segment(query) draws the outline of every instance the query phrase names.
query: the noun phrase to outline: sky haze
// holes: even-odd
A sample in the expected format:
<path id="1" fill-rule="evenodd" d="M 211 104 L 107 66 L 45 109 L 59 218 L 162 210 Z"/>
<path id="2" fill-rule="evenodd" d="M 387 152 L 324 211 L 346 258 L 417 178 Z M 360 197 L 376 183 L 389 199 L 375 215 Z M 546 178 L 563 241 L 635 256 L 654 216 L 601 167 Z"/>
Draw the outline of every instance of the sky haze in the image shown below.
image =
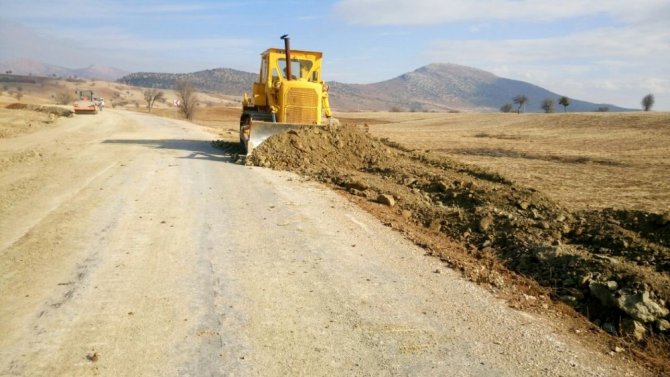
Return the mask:
<path id="1" fill-rule="evenodd" d="M 70 68 L 81 68 L 95 63 L 131 71 L 188 72 L 221 67 L 257 72 L 260 53 L 268 47 L 281 47 L 280 35 L 288 33 L 292 39 L 292 48 L 324 51 L 324 76 L 327 80 L 351 83 L 370 83 L 389 79 L 431 63 L 454 63 L 482 69 L 503 77 L 526 81 L 571 98 L 638 109 L 643 95 L 654 93 L 656 100 L 655 110 L 670 111 L 670 1 L 664 0 L 568 0 L 560 2 L 543 0 L 472 0 L 468 1 L 410 0 L 256 1 L 74 1 L 18 1 L 0 0 L 0 61 L 27 58 Z"/>

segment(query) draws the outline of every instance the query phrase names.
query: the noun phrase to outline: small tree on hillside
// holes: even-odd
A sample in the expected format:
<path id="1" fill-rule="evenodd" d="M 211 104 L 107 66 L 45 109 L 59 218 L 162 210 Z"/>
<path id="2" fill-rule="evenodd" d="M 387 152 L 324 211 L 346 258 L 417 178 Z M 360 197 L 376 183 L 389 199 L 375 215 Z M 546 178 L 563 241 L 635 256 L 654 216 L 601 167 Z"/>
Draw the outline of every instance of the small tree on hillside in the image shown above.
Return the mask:
<path id="1" fill-rule="evenodd" d="M 512 111 L 513 107 L 514 106 L 510 103 L 507 103 L 502 106 L 501 105 L 500 111 L 504 113 L 508 113 Z"/>
<path id="2" fill-rule="evenodd" d="M 21 91 L 19 91 L 15 93 L 15 95 L 16 99 L 20 102 L 23 96 L 23 92 Z"/>
<path id="3" fill-rule="evenodd" d="M 564 112 L 567 112 L 567 108 L 570 104 L 570 100 L 567 96 L 563 96 L 559 99 L 558 103 L 564 107 Z"/>
<path id="4" fill-rule="evenodd" d="M 179 104 L 179 108 L 186 118 L 186 119 L 191 120 L 195 114 L 196 109 L 198 104 L 198 100 L 193 86 L 191 82 L 184 80 L 178 80 L 175 85 L 175 90 L 180 103 Z"/>
<path id="5" fill-rule="evenodd" d="M 543 100 L 541 107 L 544 111 L 546 113 L 553 113 L 554 111 L 554 100 L 551 98 L 545 98 L 547 99 Z"/>
<path id="6" fill-rule="evenodd" d="M 655 102 L 655 99 L 653 94 L 646 94 L 648 95 L 644 96 L 641 102 L 644 111 L 650 111 L 653 106 Z"/>
<path id="7" fill-rule="evenodd" d="M 525 105 L 528 100 L 528 99 L 525 95 L 521 94 L 519 94 L 513 98 L 513 102 L 518 105 L 517 112 L 518 113 L 522 112 L 522 108 L 524 113 L 525 111 Z"/>
<path id="8" fill-rule="evenodd" d="M 154 88 L 153 88 L 145 90 L 144 93 L 144 98 L 147 103 L 147 108 L 150 113 L 154 105 L 155 101 L 162 99 L 164 97 L 164 93 Z"/>
<path id="9" fill-rule="evenodd" d="M 63 105 L 67 105 L 71 103 L 74 99 L 74 97 L 71 93 L 66 91 L 62 91 L 62 92 L 57 93 L 54 98 L 55 98 L 56 104 Z"/>

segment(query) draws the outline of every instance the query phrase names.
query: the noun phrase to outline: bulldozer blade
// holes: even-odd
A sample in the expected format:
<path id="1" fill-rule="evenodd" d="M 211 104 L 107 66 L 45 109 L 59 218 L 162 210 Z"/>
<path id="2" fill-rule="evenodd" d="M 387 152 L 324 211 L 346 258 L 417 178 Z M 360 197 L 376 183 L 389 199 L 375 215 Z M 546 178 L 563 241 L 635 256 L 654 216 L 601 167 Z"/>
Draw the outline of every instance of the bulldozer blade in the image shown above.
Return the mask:
<path id="1" fill-rule="evenodd" d="M 257 147 L 270 137 L 274 135 L 290 131 L 291 130 L 296 130 L 305 127 L 321 127 L 316 125 L 311 125 L 282 123 L 260 122 L 255 122 L 250 125 L 249 133 L 249 137 L 245 144 L 246 148 L 247 154 L 251 154 L 252 150 Z"/>

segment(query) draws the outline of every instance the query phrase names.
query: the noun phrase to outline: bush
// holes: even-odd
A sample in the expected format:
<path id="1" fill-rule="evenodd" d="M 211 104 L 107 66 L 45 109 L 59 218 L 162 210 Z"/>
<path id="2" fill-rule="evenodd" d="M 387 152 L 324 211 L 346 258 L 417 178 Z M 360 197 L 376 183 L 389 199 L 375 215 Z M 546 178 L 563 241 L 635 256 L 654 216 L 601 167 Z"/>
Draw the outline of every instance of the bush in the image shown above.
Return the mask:
<path id="1" fill-rule="evenodd" d="M 56 104 L 63 105 L 67 105 L 71 103 L 74 99 L 74 97 L 70 92 L 64 91 L 58 93 L 54 95 L 54 98 L 56 102 Z"/>
<path id="2" fill-rule="evenodd" d="M 502 106 L 501 105 L 500 111 L 504 113 L 509 113 L 513 110 L 513 106 L 511 103 L 507 103 Z"/>

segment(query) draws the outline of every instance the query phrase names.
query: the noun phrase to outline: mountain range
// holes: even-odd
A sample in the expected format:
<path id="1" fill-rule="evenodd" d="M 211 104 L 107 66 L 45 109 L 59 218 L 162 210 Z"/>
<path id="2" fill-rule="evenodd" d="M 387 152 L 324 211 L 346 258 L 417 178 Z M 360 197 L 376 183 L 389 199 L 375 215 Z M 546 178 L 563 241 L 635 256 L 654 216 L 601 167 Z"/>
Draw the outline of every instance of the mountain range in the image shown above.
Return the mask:
<path id="1" fill-rule="evenodd" d="M 513 97 L 524 94 L 528 99 L 524 107 L 526 112 L 542 112 L 541 105 L 546 98 L 554 99 L 556 111 L 561 110 L 557 102 L 563 94 L 572 99 L 568 110 L 574 112 L 586 112 L 606 108 L 610 111 L 623 111 L 630 110 L 609 104 L 599 104 L 574 99 L 570 93 L 555 93 L 531 83 L 499 77 L 489 72 L 461 65 L 436 63 L 425 66 L 385 81 L 367 84 L 353 84 L 329 81 L 331 106 L 338 111 L 390 111 L 497 111 L 507 103 L 513 104 Z M 10 70 L 15 74 L 46 76 L 92 78 L 116 81 L 134 86 L 172 89 L 179 78 L 191 81 L 198 90 L 238 96 L 250 91 L 252 84 L 257 78 L 257 74 L 226 68 L 219 68 L 181 74 L 148 72 L 129 73 L 122 70 L 101 65 L 92 65 L 85 68 L 71 69 L 27 59 L 0 62 L 0 73 Z"/>
<path id="2" fill-rule="evenodd" d="M 60 77 L 67 78 L 72 77 L 77 78 L 106 80 L 113 81 L 128 74 L 129 72 L 116 68 L 96 64 L 90 65 L 84 68 L 73 69 L 44 63 L 29 59 L 23 58 L 0 62 L 0 72 L 3 73 L 10 71 L 14 74 L 21 75 L 30 75 L 48 77 Z"/>
<path id="3" fill-rule="evenodd" d="M 470 67 L 449 63 L 447 64 L 431 64 L 389 80 L 368 84 L 345 84 L 337 82 L 330 83 L 332 102 L 339 107 L 355 110 L 373 109 L 378 110 L 398 109 L 405 111 L 450 111 L 455 110 L 478 111 L 497 111 L 506 103 L 513 104 L 513 98 L 518 95 L 524 95 L 528 99 L 524 106 L 526 112 L 542 112 L 542 102 L 546 99 L 553 99 L 556 111 L 560 111 L 559 98 L 564 95 L 570 97 L 569 110 L 575 112 L 587 112 L 606 107 L 611 111 L 623 111 L 627 109 L 608 104 L 598 104 L 574 99 L 568 94 L 559 94 L 526 82 L 499 77 L 489 72 Z"/>
<path id="4" fill-rule="evenodd" d="M 524 107 L 526 112 L 540 112 L 542 102 L 548 98 L 554 99 L 555 109 L 559 111 L 558 99 L 563 96 L 527 82 L 502 78 L 488 72 L 470 67 L 453 64 L 431 64 L 392 79 L 370 84 L 352 84 L 337 82 L 328 82 L 330 89 L 330 99 L 332 107 L 341 111 L 387 111 L 391 110 L 406 111 L 497 111 L 506 103 L 513 103 L 513 98 L 521 94 L 526 96 L 528 100 Z M 185 74 L 155 73 L 145 72 L 135 73 L 119 78 L 119 82 L 135 86 L 171 89 L 177 80 L 184 79 L 191 81 L 198 90 L 240 96 L 245 92 L 249 92 L 252 84 L 258 78 L 257 74 L 225 68 L 218 68 Z M 570 98 L 569 111 L 582 112 L 593 111 L 600 108 L 606 108 L 610 111 L 623 111 L 627 109 L 608 104 L 598 104 Z"/>

